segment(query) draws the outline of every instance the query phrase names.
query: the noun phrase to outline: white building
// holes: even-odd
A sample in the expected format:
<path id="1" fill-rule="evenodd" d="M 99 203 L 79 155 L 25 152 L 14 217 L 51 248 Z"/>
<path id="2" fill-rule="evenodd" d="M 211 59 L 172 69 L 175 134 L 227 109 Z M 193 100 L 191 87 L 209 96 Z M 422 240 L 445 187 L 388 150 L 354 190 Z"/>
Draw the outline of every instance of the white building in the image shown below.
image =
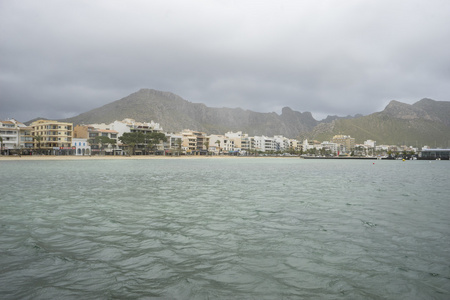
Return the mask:
<path id="1" fill-rule="evenodd" d="M 257 151 L 265 152 L 272 151 L 277 151 L 277 144 L 275 140 L 273 138 L 265 136 L 255 136 L 254 139 L 254 146 Z"/>
<path id="2" fill-rule="evenodd" d="M 207 138 L 209 142 L 209 146 L 207 150 L 217 155 L 224 152 L 228 151 L 229 147 L 228 142 L 228 138 L 224 135 L 213 135 L 215 134 L 207 136 Z"/>
<path id="3" fill-rule="evenodd" d="M 366 140 L 365 142 L 364 140 L 364 145 L 371 148 L 375 148 L 376 146 L 376 141 L 370 140 Z"/>
<path id="4" fill-rule="evenodd" d="M 91 148 L 87 140 L 88 139 L 77 138 L 73 138 L 72 141 L 72 147 L 75 147 L 75 155 L 79 156 L 90 155 L 91 153 Z"/>
<path id="5" fill-rule="evenodd" d="M 290 147 L 290 143 L 289 139 L 284 137 L 281 135 L 275 135 L 273 138 L 273 139 L 275 143 L 276 151 L 280 151 L 285 152 L 283 151 L 288 151 Z"/>
<path id="6" fill-rule="evenodd" d="M 340 145 L 336 143 L 334 143 L 327 141 L 325 141 L 321 143 L 322 150 L 323 149 L 328 150 L 333 154 L 337 154 L 340 150 Z"/>
<path id="7" fill-rule="evenodd" d="M 173 154 L 180 155 L 182 151 L 187 150 L 182 148 L 182 142 L 183 136 L 180 134 L 166 134 L 167 140 L 168 141 L 164 143 L 164 148 L 166 153 L 170 153 L 169 152 Z"/>
<path id="8" fill-rule="evenodd" d="M 159 123 L 152 122 L 138 122 L 133 119 L 127 118 L 121 121 L 115 121 L 109 124 L 102 123 L 98 124 L 92 124 L 88 125 L 98 129 L 109 130 L 113 130 L 118 132 L 118 137 L 122 136 L 126 132 L 140 131 L 145 132 L 162 132 L 162 128 Z"/>
<path id="9" fill-rule="evenodd" d="M 18 151 L 21 152 L 27 149 L 31 150 L 33 147 L 33 139 L 31 135 L 32 129 L 31 127 L 28 127 L 24 124 L 14 119 L 4 121 L 0 121 L 0 136 L 2 139 L 0 154 L 4 154 L 8 155 L 14 153 Z"/>
<path id="10" fill-rule="evenodd" d="M 309 140 L 305 139 L 302 144 L 303 151 L 305 151 L 305 152 L 311 149 L 320 149 L 322 148 L 321 143 L 315 140 Z"/>

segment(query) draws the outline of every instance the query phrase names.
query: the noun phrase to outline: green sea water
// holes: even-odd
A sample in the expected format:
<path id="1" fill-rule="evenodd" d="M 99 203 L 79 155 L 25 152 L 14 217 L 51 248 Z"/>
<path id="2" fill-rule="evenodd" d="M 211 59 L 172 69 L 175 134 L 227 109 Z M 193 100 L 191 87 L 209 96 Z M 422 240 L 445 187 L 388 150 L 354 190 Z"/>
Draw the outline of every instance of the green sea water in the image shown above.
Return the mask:
<path id="1" fill-rule="evenodd" d="M 0 299 L 450 299 L 450 163 L 446 161 L 305 160 L 294 158 L 176 159 L 144 160 L 4 161 L 0 163 Z"/>

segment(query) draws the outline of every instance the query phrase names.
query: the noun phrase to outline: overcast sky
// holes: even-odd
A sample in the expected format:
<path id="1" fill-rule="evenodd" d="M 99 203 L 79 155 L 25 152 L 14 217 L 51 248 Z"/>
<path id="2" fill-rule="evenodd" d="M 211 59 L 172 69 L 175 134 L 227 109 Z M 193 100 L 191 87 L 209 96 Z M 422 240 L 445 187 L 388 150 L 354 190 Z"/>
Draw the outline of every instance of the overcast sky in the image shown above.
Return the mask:
<path id="1" fill-rule="evenodd" d="M 208 0 L 200 1 L 178 0 L 118 0 L 0 0 L 0 119 L 14 118 L 24 122 L 37 117 L 58 119 L 74 116 L 122 98 L 142 88 L 149 88 L 172 92 L 191 102 L 203 103 L 211 107 L 238 107 L 260 112 L 278 112 L 285 106 L 301 112 L 310 111 L 318 121 L 328 115 L 368 114 L 383 110 L 391 99 L 411 104 L 425 97 L 440 101 L 450 101 L 450 0 L 359 0 L 311 0 L 307 1 L 289 0 Z"/>

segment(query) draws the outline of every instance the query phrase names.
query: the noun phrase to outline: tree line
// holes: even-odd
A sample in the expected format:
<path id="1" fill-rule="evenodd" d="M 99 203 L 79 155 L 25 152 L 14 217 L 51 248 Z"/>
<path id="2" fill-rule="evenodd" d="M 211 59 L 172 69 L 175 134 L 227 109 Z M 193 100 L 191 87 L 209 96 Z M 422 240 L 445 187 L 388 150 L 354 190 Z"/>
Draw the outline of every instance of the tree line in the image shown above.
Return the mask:
<path id="1" fill-rule="evenodd" d="M 144 154 L 149 154 L 155 151 L 156 145 L 162 142 L 166 142 L 167 138 L 164 133 L 159 132 L 155 132 L 145 133 L 139 131 L 137 132 L 127 132 L 118 138 L 124 145 L 128 147 L 129 151 L 129 154 L 134 155 L 137 147 L 140 145 L 143 146 Z"/>

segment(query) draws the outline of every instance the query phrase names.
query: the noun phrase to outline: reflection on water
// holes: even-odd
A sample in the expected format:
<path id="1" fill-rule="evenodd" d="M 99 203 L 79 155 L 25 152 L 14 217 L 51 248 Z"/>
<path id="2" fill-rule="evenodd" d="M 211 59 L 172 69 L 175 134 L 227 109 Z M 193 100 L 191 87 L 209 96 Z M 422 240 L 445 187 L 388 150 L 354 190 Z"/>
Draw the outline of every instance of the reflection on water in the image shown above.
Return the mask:
<path id="1" fill-rule="evenodd" d="M 450 299 L 450 222 L 448 216 L 449 209 L 448 162 L 407 161 L 321 161 L 296 159 L 236 158 L 237 159 L 42 161 L 0 162 L 1 173 L 0 226 L 0 293 L 3 299 L 105 298 L 220 299 L 338 299 Z"/>

